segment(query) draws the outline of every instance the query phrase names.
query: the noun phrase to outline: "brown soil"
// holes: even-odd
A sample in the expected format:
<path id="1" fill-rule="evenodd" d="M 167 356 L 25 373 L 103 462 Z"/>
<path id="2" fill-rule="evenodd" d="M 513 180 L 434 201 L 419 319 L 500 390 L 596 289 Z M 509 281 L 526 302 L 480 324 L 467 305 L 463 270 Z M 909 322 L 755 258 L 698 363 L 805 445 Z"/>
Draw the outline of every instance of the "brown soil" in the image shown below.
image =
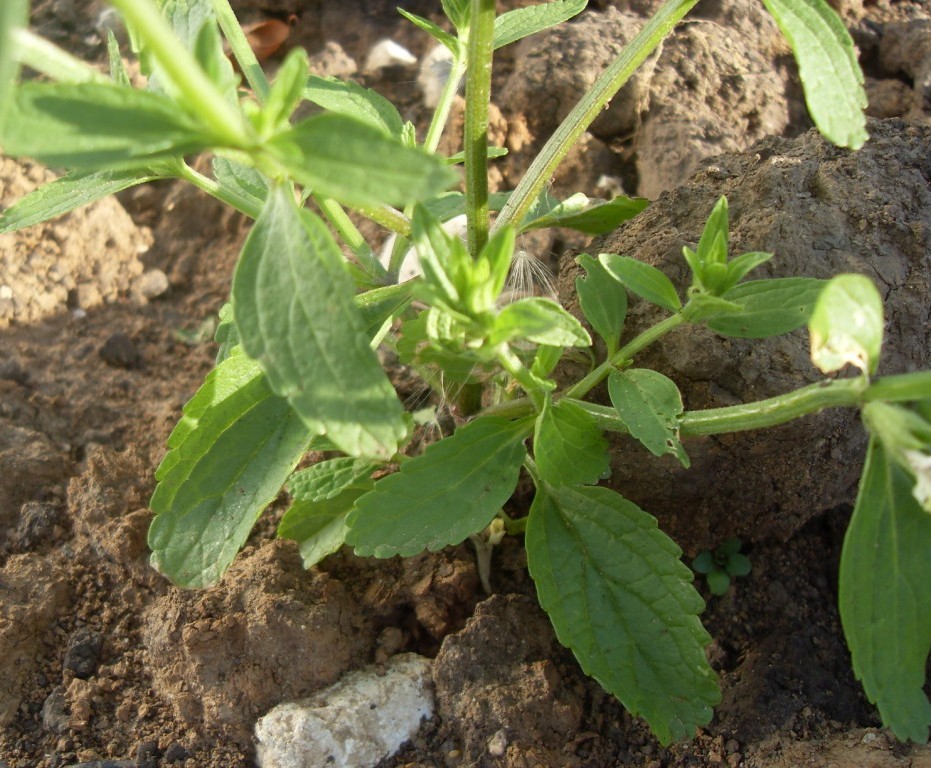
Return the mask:
<path id="1" fill-rule="evenodd" d="M 55 222 L 0 239 L 0 768 L 60 768 L 81 763 L 124 768 L 237 768 L 254 764 L 253 722 L 278 702 L 304 697 L 351 670 L 413 650 L 433 657 L 438 713 L 386 766 L 931 766 L 931 750 L 897 743 L 880 727 L 851 670 L 836 611 L 837 560 L 863 440 L 851 415 L 805 420 L 797 429 L 688 446 L 697 469 L 682 477 L 662 462 L 633 472 L 618 467 L 613 481 L 652 511 L 690 554 L 740 533 L 754 569 L 722 598 L 709 597 L 703 621 L 715 639 L 709 651 L 725 694 L 712 723 L 689 742 L 663 749 L 641 723 L 581 673 L 571 654 L 559 646 L 534 597 L 520 541 L 507 540 L 494 552 L 491 595 L 481 592 L 473 552 L 467 544 L 435 554 L 387 562 L 338 553 L 310 572 L 302 571 L 296 547 L 273 539 L 277 505 L 258 528 L 222 582 L 212 589 L 186 593 L 170 585 L 149 567 L 145 539 L 152 474 L 183 405 L 211 367 L 213 318 L 228 293 L 228 282 L 248 221 L 173 183 L 144 187 Z M 695 239 L 715 198 L 726 192 L 731 202 L 735 249 L 776 250 L 775 268 L 788 272 L 871 271 L 881 281 L 891 305 L 889 372 L 928 366 L 931 133 L 925 111 L 927 73 L 931 67 L 931 14 L 919 3 L 847 2 L 841 7 L 870 77 L 871 112 L 881 118 L 905 118 L 871 125 L 874 141 L 856 156 L 810 135 L 795 72 L 756 3 L 705 3 L 597 124 L 554 181 L 556 190 L 595 193 L 600 184 L 656 196 L 672 188 L 634 224 L 592 246 L 637 255 L 674 270 L 673 252 Z M 508 189 L 566 109 L 570 99 L 654 3 L 596 1 L 576 22 L 503 52 L 497 70 L 496 138 L 512 152 L 496 169 L 495 183 Z M 405 116 L 422 124 L 416 67 L 364 72 L 366 52 L 376 40 L 391 36 L 420 57 L 431 47 L 394 16 L 393 3 L 245 0 L 235 4 L 249 18 L 298 14 L 290 42 L 308 47 L 319 70 L 354 76 L 398 100 Z M 691 356 L 693 338 L 675 338 L 656 352 L 658 363 L 683 386 L 690 408 L 766 396 L 809 379 L 803 338 L 791 337 L 774 350 L 733 344 L 720 356 L 717 350 Z M 34 2 L 35 26 L 76 53 L 100 61 L 98 0 Z M 45 172 L 3 159 L 0 167 L 0 204 L 7 205 Z M 543 261 L 582 241 L 561 232 L 523 244 Z M 406 2 L 406 9 L 438 20 L 435 2 Z M 570 284 L 571 258 L 562 258 L 562 285 Z M 702 339 L 701 350 L 724 349 L 720 339 Z M 721 468 L 739 456 L 742 474 Z"/>

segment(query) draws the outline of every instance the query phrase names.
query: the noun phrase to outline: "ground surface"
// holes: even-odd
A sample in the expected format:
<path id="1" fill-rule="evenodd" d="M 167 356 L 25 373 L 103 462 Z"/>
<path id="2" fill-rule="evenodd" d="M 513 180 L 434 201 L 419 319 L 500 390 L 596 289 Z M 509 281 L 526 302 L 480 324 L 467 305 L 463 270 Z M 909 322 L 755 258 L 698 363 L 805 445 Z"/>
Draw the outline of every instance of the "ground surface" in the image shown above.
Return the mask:
<path id="1" fill-rule="evenodd" d="M 692 741 L 665 748 L 580 671 L 537 607 L 519 541 L 507 541 L 494 552 L 491 598 L 482 593 L 469 545 L 404 561 L 360 560 L 344 552 L 305 573 L 293 545 L 273 539 L 275 510 L 268 515 L 219 587 L 181 593 L 148 567 L 145 542 L 154 469 L 181 408 L 213 364 L 212 319 L 227 295 L 231 270 L 249 222 L 185 188 L 167 184 L 144 188 L 44 227 L 0 237 L 0 767 L 54 768 L 103 759 L 126 768 L 252 766 L 254 720 L 275 704 L 321 688 L 351 669 L 409 650 L 434 656 L 439 713 L 390 766 L 743 766 L 761 768 L 797 766 L 931 767 L 929 750 L 896 744 L 884 731 L 853 677 L 835 609 L 837 563 L 863 439 L 854 419 L 809 420 L 797 431 L 696 447 L 699 467 L 687 479 L 659 470 L 616 468 L 615 482 L 657 514 L 689 554 L 740 533 L 754 569 L 723 598 L 710 597 L 703 621 L 715 639 L 709 650 L 725 695 L 712 723 Z M 872 115 L 895 119 L 871 125 L 875 143 L 854 158 L 808 135 L 796 141 L 770 140 L 742 154 L 701 162 L 722 152 L 740 152 L 767 136 L 797 137 L 809 128 L 792 64 L 756 4 L 705 2 L 595 125 L 554 181 L 556 192 L 617 189 L 661 198 L 643 220 L 592 247 L 637 254 L 658 264 L 698 235 L 696 227 L 719 193 L 730 197 L 739 248 L 791 251 L 784 269 L 872 269 L 893 305 L 889 372 L 928 366 L 931 139 L 924 111 L 931 60 L 931 15 L 920 3 L 851 3 L 841 6 L 868 73 Z M 493 139 L 511 149 L 491 179 L 501 189 L 510 187 L 581 88 L 640 24 L 651 1 L 601 2 L 558 32 L 504 50 L 497 68 Z M 407 118 L 424 121 L 416 66 L 366 72 L 366 54 L 377 40 L 390 36 L 421 57 L 429 49 L 422 35 L 397 22 L 392 3 L 253 0 L 237 3 L 248 20 L 297 14 L 289 43 L 307 46 L 320 72 L 355 77 L 399 100 Z M 691 359 L 682 340 L 657 354 L 697 408 L 764 395 L 810 377 L 797 339 L 773 352 L 731 351 L 728 365 L 712 355 Z M 34 2 L 35 26 L 76 53 L 99 61 L 101 2 Z M 562 233 L 522 245 L 558 269 L 564 298 L 573 273 L 566 249 L 584 242 Z M 0 168 L 0 204 L 6 205 L 44 177 L 43 172 L 5 160 Z M 743 457 L 745 474 L 723 486 L 722 458 Z M 421 0 L 404 7 L 436 19 L 436 4 Z"/>

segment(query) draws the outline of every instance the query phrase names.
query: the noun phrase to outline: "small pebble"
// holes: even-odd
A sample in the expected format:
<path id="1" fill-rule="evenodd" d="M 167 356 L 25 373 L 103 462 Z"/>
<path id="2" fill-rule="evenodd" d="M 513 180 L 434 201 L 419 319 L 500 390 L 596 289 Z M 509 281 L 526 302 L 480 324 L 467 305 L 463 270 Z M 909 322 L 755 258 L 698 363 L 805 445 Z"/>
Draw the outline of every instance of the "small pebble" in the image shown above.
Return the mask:
<path id="1" fill-rule="evenodd" d="M 142 361 L 141 355 L 127 334 L 119 332 L 109 337 L 99 351 L 100 355 L 104 362 L 113 367 L 131 369 L 139 367 Z"/>
<path id="2" fill-rule="evenodd" d="M 68 730 L 68 715 L 66 711 L 66 704 L 65 700 L 64 689 L 59 686 L 54 689 L 46 698 L 42 707 L 42 724 L 44 729 L 48 732 L 54 734 L 62 734 Z"/>
<path id="3" fill-rule="evenodd" d="M 82 628 L 75 631 L 70 638 L 63 662 L 64 668 L 71 671 L 76 677 L 87 680 L 96 672 L 103 643 L 103 639 L 100 633 L 86 628 Z"/>
<path id="4" fill-rule="evenodd" d="M 137 768 L 158 768 L 158 744 L 154 741 L 147 741 L 140 744 L 136 751 L 135 759 L 137 764 Z"/>
<path id="5" fill-rule="evenodd" d="M 136 287 L 141 295 L 150 300 L 161 296 L 168 292 L 170 285 L 168 278 L 162 270 L 158 269 L 152 269 L 142 274 L 137 280 Z"/>
<path id="6" fill-rule="evenodd" d="M 168 763 L 185 761 L 189 757 L 189 753 L 183 746 L 176 742 L 169 745 L 166 749 L 163 756 L 163 760 Z"/>

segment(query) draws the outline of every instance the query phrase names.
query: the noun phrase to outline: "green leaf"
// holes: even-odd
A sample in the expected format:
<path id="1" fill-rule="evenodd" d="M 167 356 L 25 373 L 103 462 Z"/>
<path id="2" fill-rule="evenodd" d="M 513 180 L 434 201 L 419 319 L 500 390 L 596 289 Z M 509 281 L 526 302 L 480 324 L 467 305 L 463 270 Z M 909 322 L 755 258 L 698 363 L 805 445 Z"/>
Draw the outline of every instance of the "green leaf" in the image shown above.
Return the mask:
<path id="1" fill-rule="evenodd" d="M 554 26 L 573 17 L 582 11 L 587 6 L 587 0 L 551 0 L 551 2 L 516 9 L 502 14 L 495 19 L 493 44 L 496 49 Z"/>
<path id="2" fill-rule="evenodd" d="M 226 199 L 240 211 L 254 219 L 259 216 L 267 198 L 269 189 L 267 181 L 258 170 L 223 157 L 213 157 L 212 164 L 213 172 L 215 179 L 225 194 Z"/>
<path id="3" fill-rule="evenodd" d="M 318 501 L 299 500 L 294 502 L 282 518 L 277 531 L 277 536 L 298 542 L 304 568 L 310 568 L 338 550 L 344 544 L 347 532 L 346 517 L 357 499 L 369 489 L 365 487 L 350 487 L 337 496 L 329 499 Z"/>
<path id="4" fill-rule="evenodd" d="M 864 109 L 867 105 L 867 99 L 863 86 L 864 79 L 858 63 L 854 44 L 842 21 L 824 0 L 763 0 L 766 7 L 773 16 L 793 50 L 797 62 L 809 112 L 821 133 L 836 145 L 857 149 L 867 140 Z"/>
<path id="5" fill-rule="evenodd" d="M 441 4 L 445 14 L 457 30 L 462 28 L 468 26 L 470 15 L 470 4 L 469 0 L 441 0 Z"/>
<path id="6" fill-rule="evenodd" d="M 74 172 L 40 187 L 19 200 L 0 214 L 0 233 L 12 232 L 57 217 L 133 186 L 173 175 L 168 173 L 159 173 L 155 166 L 147 169 L 131 170 L 117 170 L 93 172 Z"/>
<path id="7" fill-rule="evenodd" d="M 324 434 L 346 454 L 389 458 L 406 432 L 401 405 L 370 344 L 366 326 L 353 301 L 354 288 L 340 250 L 321 219 L 307 210 L 298 210 L 289 189 L 280 186 L 271 190 L 267 203 L 245 243 L 233 280 L 233 304 L 236 322 L 246 352 L 263 366 L 273 390 L 287 399 L 314 434 Z"/>
<path id="8" fill-rule="evenodd" d="M 630 369 L 621 371 L 612 371 L 608 383 L 609 394 L 612 404 L 631 435 L 637 439 L 652 453 L 657 456 L 668 454 L 674 455 L 687 469 L 690 463 L 679 437 L 679 419 L 684 409 L 681 394 L 673 381 L 659 372 L 648 369 Z"/>
<path id="9" fill-rule="evenodd" d="M 508 150 L 503 147 L 488 146 L 486 156 L 489 159 L 495 159 L 508 155 Z M 465 162 L 465 151 L 461 151 L 447 157 L 446 160 L 448 164 L 457 165 Z"/>
<path id="10" fill-rule="evenodd" d="M 29 4 L 28 0 L 5 0 L 0 6 L 0 134 L 1 136 L 11 90 L 19 74 L 20 64 L 13 58 L 12 53 L 15 47 L 13 36 L 16 29 L 26 27 L 28 23 L 28 16 Z"/>
<path id="11" fill-rule="evenodd" d="M 641 212 L 650 204 L 646 199 L 620 196 L 608 201 L 593 200 L 583 194 L 579 193 L 561 202 L 553 200 L 555 204 L 547 209 L 535 209 L 520 227 L 521 232 L 539 228 L 562 227 L 573 229 L 591 235 L 605 234 L 614 230 L 622 223 L 631 219 Z"/>
<path id="12" fill-rule="evenodd" d="M 705 224 L 696 252 L 702 267 L 712 264 L 726 265 L 728 257 L 728 246 L 729 220 L 727 199 L 722 196 L 718 200 Z"/>
<path id="13" fill-rule="evenodd" d="M 742 577 L 747 575 L 751 572 L 752 566 L 750 560 L 744 555 L 740 553 L 734 553 L 729 557 L 726 570 L 729 575 L 735 577 Z"/>
<path id="14" fill-rule="evenodd" d="M 773 258 L 773 254 L 765 252 L 749 252 L 740 255 L 731 260 L 727 265 L 727 279 L 726 290 L 729 290 L 742 280 L 747 274 L 762 264 L 767 262 Z"/>
<path id="15" fill-rule="evenodd" d="M 52 166 L 71 168 L 140 168 L 155 159 L 197 152 L 211 145 L 211 138 L 185 116 L 175 103 L 158 93 L 129 89 L 113 84 L 90 83 L 64 84 L 29 82 L 16 87 L 4 135 L 4 152 L 13 157 L 30 157 Z"/>
<path id="16" fill-rule="evenodd" d="M 402 118 L 393 104 L 375 91 L 363 87 L 352 81 L 342 81 L 334 77 L 326 78 L 315 75 L 310 75 L 303 97 L 331 112 L 354 118 L 391 136 L 400 137 L 404 124 Z"/>
<path id="17" fill-rule="evenodd" d="M 493 345 L 518 338 L 525 339 L 533 343 L 551 346 L 559 346 L 586 347 L 591 345 L 591 338 L 578 320 L 556 302 L 545 297 L 532 297 L 514 302 L 504 307 L 496 318 L 493 330 L 489 337 L 489 343 Z"/>
<path id="18" fill-rule="evenodd" d="M 727 593 L 731 582 L 731 577 L 726 571 L 718 570 L 713 570 L 707 574 L 706 579 L 711 593 L 717 596 L 722 596 Z"/>
<path id="19" fill-rule="evenodd" d="M 533 445 L 536 464 L 541 476 L 549 483 L 556 485 L 583 485 L 596 483 L 609 473 L 610 462 L 607 442 L 595 419 L 579 405 L 571 401 L 561 400 L 554 404 L 548 399 L 537 419 Z"/>
<path id="20" fill-rule="evenodd" d="M 931 515 L 923 511 L 911 494 L 912 479 L 888 457 L 880 441 L 872 438 L 870 444 L 853 516 L 847 529 L 840 564 L 839 600 L 841 619 L 857 678 L 861 680 L 868 698 L 877 705 L 883 721 L 902 741 L 926 742 L 931 721 L 931 704 L 924 692 L 927 659 L 931 646 L 931 568 Z"/>
<path id="21" fill-rule="evenodd" d="M 763 338 L 787 333 L 805 324 L 824 285 L 824 281 L 812 278 L 779 278 L 767 280 L 750 281 L 739 284 L 724 294 L 724 300 L 741 306 L 741 311 L 731 311 L 707 321 L 707 326 L 719 334 L 744 338 Z"/>
<path id="22" fill-rule="evenodd" d="M 189 51 L 194 51 L 198 37 L 207 22 L 216 19 L 211 0 L 156 0 L 163 16 L 168 21 L 175 33 Z"/>
<path id="23" fill-rule="evenodd" d="M 496 417 L 481 417 L 458 429 L 453 436 L 432 444 L 421 455 L 402 464 L 399 472 L 379 480 L 373 491 L 360 498 L 348 518 L 350 531 L 346 539 L 358 555 L 384 558 L 396 555 L 409 556 L 425 550 L 436 551 L 447 545 L 454 545 L 487 526 L 514 491 L 526 452 L 523 443 L 527 431 L 525 424 L 512 422 Z"/>
<path id="24" fill-rule="evenodd" d="M 237 90 L 239 83 L 239 77 L 234 70 L 232 64 L 225 51 L 223 41 L 215 19 L 210 17 L 204 23 L 197 35 L 193 51 L 196 60 L 200 65 L 210 82 L 216 86 L 218 92 L 230 103 L 234 105 L 238 104 Z M 178 94 L 179 101 L 189 106 L 187 95 Z M 196 105 L 190 110 L 196 113 Z"/>
<path id="25" fill-rule="evenodd" d="M 107 27 L 107 44 L 110 74 L 111 78 L 114 82 L 122 87 L 132 87 L 129 76 L 122 59 L 118 41 L 112 29 Z"/>
<path id="26" fill-rule="evenodd" d="M 609 274 L 603 265 L 588 254 L 581 254 L 577 260 L 586 272 L 585 276 L 576 279 L 575 286 L 583 314 L 592 327 L 605 341 L 609 357 L 617 350 L 627 311 L 627 294 L 625 288 Z"/>
<path id="27" fill-rule="evenodd" d="M 405 18 L 416 26 L 429 34 L 440 43 L 449 49 L 455 55 L 459 50 L 459 43 L 456 37 L 450 34 L 437 25 L 427 19 L 399 8 L 398 12 Z"/>
<path id="28" fill-rule="evenodd" d="M 344 492 L 350 486 L 361 485 L 370 478 L 373 472 L 381 466 L 381 462 L 377 462 L 349 457 L 341 457 L 319 462 L 295 473 L 288 481 L 288 489 L 295 499 L 301 501 L 321 501 L 335 498 Z"/>
<path id="29" fill-rule="evenodd" d="M 433 198 L 423 201 L 421 205 L 442 222 L 448 221 L 456 216 L 465 214 L 465 196 L 462 192 L 449 191 L 441 194 Z M 489 209 L 493 211 L 502 210 L 510 195 L 509 191 L 503 193 L 493 193 L 489 195 Z"/>
<path id="30" fill-rule="evenodd" d="M 381 131 L 355 119 L 331 113 L 310 117 L 266 143 L 297 181 L 311 188 L 316 193 L 332 197 L 344 203 L 363 207 L 383 204 L 402 205 L 437 194 L 456 182 L 457 174 L 439 157 L 404 145 Z"/>
<path id="31" fill-rule="evenodd" d="M 881 350 L 884 324 L 882 299 L 874 283 L 867 276 L 852 274 L 837 275 L 827 282 L 819 296 L 808 323 L 811 343 L 811 359 L 824 374 L 838 371 L 850 363 L 866 374 L 876 374 Z"/>
<path id="32" fill-rule="evenodd" d="M 149 504 L 156 515 L 150 527 L 148 541 L 152 551 L 152 565 L 177 584 L 187 587 L 204 587 L 217 582 L 241 548 L 262 510 L 273 500 L 311 441 L 306 428 L 284 399 L 275 396 L 257 364 L 243 354 L 234 354 L 211 372 L 192 400 L 185 406 L 184 415 L 168 440 L 169 451 L 156 473 L 159 483 Z"/>
<path id="33" fill-rule="evenodd" d="M 707 724 L 721 695 L 704 650 L 711 638 L 697 619 L 705 605 L 691 583 L 693 573 L 680 561 L 681 549 L 658 528 L 654 518 L 613 491 L 598 487 L 544 487 L 538 489 L 525 531 L 528 563 L 542 607 L 549 614 L 560 642 L 572 650 L 584 671 L 620 700 L 631 713 L 645 718 L 662 744 L 693 736 L 697 727 Z"/>
<path id="34" fill-rule="evenodd" d="M 634 293 L 651 302 L 671 312 L 678 312 L 681 307 L 681 303 L 672 282 L 659 270 L 651 265 L 632 258 L 613 254 L 599 254 L 599 260 L 609 273 Z"/>
<path id="35" fill-rule="evenodd" d="M 261 134 L 272 130 L 277 126 L 288 121 L 302 99 L 306 94 L 305 87 L 308 78 L 309 64 L 306 52 L 299 48 L 294 48 L 288 54 L 278 71 L 260 112 Z"/>
<path id="36" fill-rule="evenodd" d="M 218 314 L 219 320 L 214 335 L 214 339 L 219 345 L 216 361 L 217 366 L 230 356 L 235 348 L 241 343 L 234 319 L 232 304 L 227 302 L 220 309 Z"/>
<path id="37" fill-rule="evenodd" d="M 700 553 L 693 561 L 692 567 L 695 572 L 701 574 L 707 574 L 713 571 L 716 567 L 712 553 L 706 550 Z"/>

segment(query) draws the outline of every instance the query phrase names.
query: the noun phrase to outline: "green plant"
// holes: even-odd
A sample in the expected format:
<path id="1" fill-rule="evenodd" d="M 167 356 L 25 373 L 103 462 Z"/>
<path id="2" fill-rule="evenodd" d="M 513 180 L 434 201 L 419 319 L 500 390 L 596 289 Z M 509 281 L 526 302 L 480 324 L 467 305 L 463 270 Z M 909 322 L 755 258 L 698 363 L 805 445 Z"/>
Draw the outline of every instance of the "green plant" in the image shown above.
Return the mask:
<path id="1" fill-rule="evenodd" d="M 718 596 L 726 594 L 733 578 L 749 575 L 751 568 L 750 560 L 740 551 L 742 547 L 742 541 L 736 537 L 728 540 L 713 550 L 702 551 L 693 561 L 692 568 L 696 573 L 704 575 L 711 593 Z"/>
<path id="2" fill-rule="evenodd" d="M 355 84 L 311 76 L 304 52 L 292 51 L 269 84 L 225 0 L 112 0 L 129 26 L 149 87 L 132 89 L 113 36 L 108 78 L 26 30 L 27 0 L 8 0 L 0 8 L 0 138 L 5 152 L 69 169 L 66 175 L 20 201 L 0 216 L 0 231 L 16 230 L 139 183 L 181 177 L 255 219 L 233 276 L 231 299 L 219 312 L 217 365 L 186 407 L 158 471 L 149 541 L 154 566 L 181 586 L 203 587 L 219 580 L 265 507 L 287 486 L 292 499 L 278 534 L 296 540 L 308 568 L 346 543 L 360 555 L 403 556 L 456 544 L 490 526 L 525 535 L 530 572 L 560 640 L 573 650 L 582 667 L 668 743 L 707 723 L 721 694 L 704 650 L 710 639 L 697 617 L 704 607 L 678 549 L 647 512 L 598 483 L 609 469 L 606 431 L 629 432 L 653 453 L 688 462 L 684 438 L 766 427 L 828 407 L 861 407 L 872 442 L 841 569 L 841 610 L 856 672 L 899 737 L 926 740 L 931 708 L 921 688 L 931 635 L 929 596 L 931 372 L 874 378 L 881 342 L 882 308 L 876 288 L 865 278 L 747 280 L 770 253 L 729 254 L 727 201 L 715 206 L 696 248 L 683 251 L 694 281 L 684 298 L 660 271 L 623 254 L 582 255 L 578 293 L 583 314 L 608 351 L 582 379 L 560 390 L 551 375 L 566 354 L 592 355 L 592 338 L 580 321 L 548 297 L 504 298 L 517 233 L 540 227 L 560 226 L 605 233 L 644 208 L 645 200 L 552 199 L 545 187 L 556 166 L 606 103 L 697 0 L 667 0 L 567 117 L 512 194 L 489 196 L 487 125 L 493 50 L 582 11 L 585 0 L 559 0 L 498 15 L 494 0 L 441 0 L 452 32 L 404 11 L 404 15 L 452 51 L 451 75 L 422 142 L 386 99 Z M 654 371 L 634 367 L 638 353 L 684 323 L 703 323 L 722 335 L 758 338 L 790 331 L 809 323 L 813 361 L 827 374 L 853 362 L 860 375 L 826 381 L 765 401 L 706 411 L 686 411 L 675 383 Z M 814 121 L 830 140 L 855 149 L 866 140 L 862 79 L 847 31 L 823 0 L 764 0 L 794 49 Z M 409 449 L 427 417 L 405 411 L 374 352 L 389 345 L 445 402 L 455 424 L 416 456 Z M 456 159 L 434 155 L 461 79 L 466 78 L 464 153 Z M 666 318 L 633 338 L 623 338 L 628 291 L 667 310 Z M 387 269 L 357 229 L 347 207 L 397 235 Z M 529 515 L 515 520 L 503 512 L 523 470 L 537 488 Z M 423 276 L 399 285 L 395 279 L 413 247 Z M 198 174 L 183 158 L 206 150 L 213 154 L 212 175 Z M 466 243 L 446 233 L 443 222 L 463 212 L 468 220 Z M 585 400 L 594 387 L 607 379 L 611 406 Z M 294 472 L 310 449 L 332 452 L 327 460 Z M 20 63 L 45 74 L 47 82 L 19 79 Z M 244 90 L 224 52 L 224 37 L 249 87 Z M 295 109 L 306 100 L 324 110 L 296 121 Z M 457 183 L 454 163 L 462 163 L 465 192 L 448 191 Z"/>

